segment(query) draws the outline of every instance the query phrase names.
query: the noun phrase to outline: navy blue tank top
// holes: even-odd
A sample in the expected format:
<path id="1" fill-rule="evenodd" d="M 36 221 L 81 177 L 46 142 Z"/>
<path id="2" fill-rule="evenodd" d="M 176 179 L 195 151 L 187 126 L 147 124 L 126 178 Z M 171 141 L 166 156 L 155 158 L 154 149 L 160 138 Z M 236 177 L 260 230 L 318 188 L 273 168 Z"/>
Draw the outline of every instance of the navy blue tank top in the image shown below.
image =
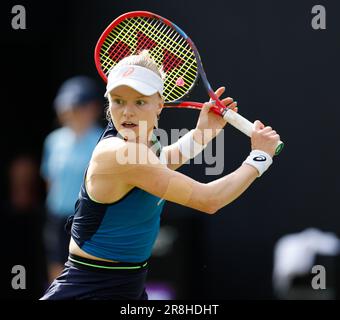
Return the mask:
<path id="1" fill-rule="evenodd" d="M 86 190 L 84 178 L 75 208 L 75 212 L 71 229 L 71 236 L 80 248 L 86 252 L 97 257 L 116 261 L 127 262 L 142 262 L 148 259 L 151 255 L 152 248 L 159 232 L 160 222 L 160 218 L 164 204 L 164 200 L 145 191 L 139 188 L 135 187 L 131 190 L 122 198 L 114 203 L 108 204 L 99 203 L 91 199 Z M 107 127 L 100 138 L 98 142 L 105 138 L 120 136 L 110 121 Z M 157 155 L 160 155 L 160 148 Z"/>

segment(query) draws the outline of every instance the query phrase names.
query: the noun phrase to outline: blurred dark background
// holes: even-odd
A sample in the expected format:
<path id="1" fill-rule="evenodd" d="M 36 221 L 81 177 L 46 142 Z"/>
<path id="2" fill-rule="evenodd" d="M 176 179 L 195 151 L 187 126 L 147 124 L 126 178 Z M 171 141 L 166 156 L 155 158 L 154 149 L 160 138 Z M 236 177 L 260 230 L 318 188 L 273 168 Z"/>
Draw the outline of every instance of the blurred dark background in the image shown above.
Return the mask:
<path id="1" fill-rule="evenodd" d="M 47 134 L 57 127 L 52 102 L 59 86 L 65 79 L 78 74 L 86 74 L 96 79 L 104 92 L 104 84 L 97 74 L 93 58 L 94 47 L 101 33 L 114 18 L 127 11 L 146 10 L 157 13 L 175 22 L 194 40 L 200 52 L 209 80 L 214 88 L 225 84 L 228 94 L 238 101 L 239 112 L 251 120 L 259 119 L 275 128 L 287 146 L 266 174 L 252 185 L 244 195 L 214 216 L 208 216 L 171 203 L 166 204 L 163 216 L 163 226 L 170 226 L 177 236 L 168 254 L 154 257 L 150 272 L 150 281 L 165 283 L 173 288 L 178 298 L 261 299 L 273 299 L 272 278 L 274 244 L 279 238 L 286 234 L 313 227 L 339 235 L 340 221 L 338 209 L 339 181 L 337 167 L 340 156 L 338 119 L 340 115 L 339 107 L 340 5 L 337 1 L 250 0 L 172 1 L 145 0 L 141 1 L 98 1 L 60 0 L 47 2 L 29 1 L 1 2 L 1 133 L 2 149 L 0 162 L 1 178 L 0 200 L 4 209 L 10 196 L 8 169 L 13 159 L 23 154 L 30 154 L 39 166 L 43 141 Z M 6 261 L 0 275 L 2 284 L 7 283 L 2 294 L 20 298 L 35 298 L 40 296 L 42 280 L 32 276 L 27 289 L 34 288 L 31 293 L 21 294 L 10 290 L 11 266 L 18 264 L 26 265 L 27 273 L 44 275 L 43 249 L 39 247 L 40 240 L 30 223 L 13 222 L 9 217 L 1 227 L 2 247 L 11 244 L 2 260 Z M 246 157 L 250 149 L 249 139 L 230 126 L 225 129 L 225 174 L 237 168 Z M 194 128 L 198 113 L 192 110 L 164 110 L 160 122 L 160 128 Z M 11 8 L 18 3 L 26 7 L 27 30 L 13 30 L 11 26 Z M 315 30 L 311 27 L 312 7 L 318 3 L 326 7 L 327 30 Z M 183 166 L 181 171 L 202 182 L 212 181 L 221 176 L 206 176 L 204 165 Z M 205 91 L 197 89 L 191 99 L 204 102 L 207 98 Z M 32 218 L 42 222 L 41 212 L 32 212 Z M 43 207 L 44 191 L 39 187 L 40 201 Z M 21 242 L 13 244 L 18 239 L 27 239 Z"/>

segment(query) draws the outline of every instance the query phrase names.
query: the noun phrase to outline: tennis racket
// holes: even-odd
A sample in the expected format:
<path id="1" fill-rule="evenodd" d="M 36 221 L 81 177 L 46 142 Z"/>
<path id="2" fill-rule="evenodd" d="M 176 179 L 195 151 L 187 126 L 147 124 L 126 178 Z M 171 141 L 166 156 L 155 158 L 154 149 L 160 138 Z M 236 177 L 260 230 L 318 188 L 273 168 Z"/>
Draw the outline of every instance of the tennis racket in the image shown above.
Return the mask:
<path id="1" fill-rule="evenodd" d="M 196 102 L 182 101 L 191 92 L 200 76 L 207 92 L 210 98 L 216 101 L 215 106 L 210 109 L 220 115 L 233 126 L 251 138 L 254 124 L 234 111 L 223 105 L 216 95 L 207 79 L 198 50 L 193 42 L 180 28 L 170 21 L 154 13 L 143 11 L 136 11 L 123 14 L 114 20 L 106 29 L 100 37 L 95 48 L 94 58 L 97 70 L 105 82 L 110 71 L 119 61 L 128 56 L 133 54 L 137 54 L 143 50 L 148 50 L 150 55 L 155 61 L 159 67 L 162 67 L 166 75 L 164 82 L 164 88 L 163 95 L 165 102 L 164 107 L 191 108 L 200 109 L 203 104 Z M 280 153 L 284 145 L 282 141 L 279 141 L 275 153 L 276 155 Z"/>

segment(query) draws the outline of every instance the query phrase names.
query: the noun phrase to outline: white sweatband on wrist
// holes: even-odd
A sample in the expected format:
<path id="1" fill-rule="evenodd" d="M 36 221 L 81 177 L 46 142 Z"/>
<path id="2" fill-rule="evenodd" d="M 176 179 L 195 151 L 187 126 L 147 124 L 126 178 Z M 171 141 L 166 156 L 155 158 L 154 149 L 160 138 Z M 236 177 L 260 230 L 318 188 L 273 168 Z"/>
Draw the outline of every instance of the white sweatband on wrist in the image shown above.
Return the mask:
<path id="1" fill-rule="evenodd" d="M 206 146 L 198 143 L 193 139 L 194 130 L 191 130 L 177 141 L 178 145 L 180 151 L 183 156 L 189 159 L 191 159 L 197 156 Z"/>
<path id="2" fill-rule="evenodd" d="M 257 169 L 259 173 L 258 177 L 260 177 L 269 167 L 272 163 L 273 161 L 271 156 L 267 153 L 263 151 L 259 150 L 252 150 L 248 157 L 246 159 L 243 163 L 249 164 L 250 165 Z"/>

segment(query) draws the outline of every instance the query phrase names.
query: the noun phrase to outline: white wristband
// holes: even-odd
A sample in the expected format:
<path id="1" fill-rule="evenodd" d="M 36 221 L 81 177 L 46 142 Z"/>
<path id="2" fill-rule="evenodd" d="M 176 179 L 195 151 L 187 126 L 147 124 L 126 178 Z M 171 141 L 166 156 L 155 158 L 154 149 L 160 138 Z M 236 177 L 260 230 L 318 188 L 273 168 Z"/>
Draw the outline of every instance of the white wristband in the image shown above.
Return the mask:
<path id="1" fill-rule="evenodd" d="M 267 153 L 263 151 L 259 150 L 252 150 L 250 154 L 247 158 L 243 163 L 249 164 L 250 165 L 257 169 L 259 173 L 258 177 L 260 177 L 269 167 L 272 163 L 273 161 L 271 156 Z"/>
<path id="2" fill-rule="evenodd" d="M 191 130 L 177 141 L 178 145 L 180 151 L 183 156 L 189 159 L 191 159 L 197 156 L 206 146 L 207 145 L 202 145 L 196 142 L 193 137 L 194 130 Z"/>

